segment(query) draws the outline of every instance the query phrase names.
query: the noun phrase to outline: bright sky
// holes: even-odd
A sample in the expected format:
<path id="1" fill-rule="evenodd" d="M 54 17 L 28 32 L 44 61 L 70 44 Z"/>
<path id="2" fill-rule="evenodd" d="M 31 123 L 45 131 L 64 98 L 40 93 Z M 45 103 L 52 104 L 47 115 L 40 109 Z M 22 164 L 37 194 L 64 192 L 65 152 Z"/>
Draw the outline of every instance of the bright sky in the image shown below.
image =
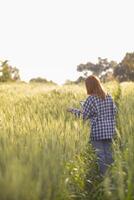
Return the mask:
<path id="1" fill-rule="evenodd" d="M 76 69 L 77 65 L 81 63 L 85 63 L 89 61 L 96 62 L 98 57 L 107 58 L 110 60 L 115 60 L 119 62 L 124 57 L 126 52 L 134 52 L 134 0 L 0 0 L 0 60 L 8 59 L 10 64 L 19 68 L 21 77 L 24 80 L 28 80 L 34 77 L 40 76 L 48 79 L 49 81 L 51 79 L 59 83 L 63 83 L 67 79 L 76 79 L 79 75 Z"/>

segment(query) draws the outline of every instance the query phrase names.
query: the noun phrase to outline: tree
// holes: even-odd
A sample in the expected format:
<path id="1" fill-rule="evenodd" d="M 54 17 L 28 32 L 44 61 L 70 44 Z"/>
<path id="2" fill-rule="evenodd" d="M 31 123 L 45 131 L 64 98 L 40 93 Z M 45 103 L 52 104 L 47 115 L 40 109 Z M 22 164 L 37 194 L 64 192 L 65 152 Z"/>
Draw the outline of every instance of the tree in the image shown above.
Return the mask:
<path id="1" fill-rule="evenodd" d="M 80 76 L 75 82 L 76 84 L 81 83 L 85 81 L 85 77 Z"/>
<path id="2" fill-rule="evenodd" d="M 44 78 L 39 77 L 35 78 L 30 79 L 29 83 L 30 82 L 43 83 L 47 83 L 48 81 Z"/>
<path id="3" fill-rule="evenodd" d="M 14 81 L 20 80 L 19 69 L 15 67 L 13 68 L 11 68 L 12 78 Z"/>
<path id="4" fill-rule="evenodd" d="M 107 77 L 112 77 L 114 69 L 117 65 L 118 64 L 114 61 L 110 61 L 110 63 L 107 58 L 102 59 L 101 57 L 98 57 L 98 62 L 96 64 L 89 62 L 85 64 L 81 64 L 77 66 L 77 71 L 82 72 L 84 73 L 84 77 L 86 78 L 88 74 L 92 74 L 97 76 L 101 79 L 106 81 Z"/>
<path id="5" fill-rule="evenodd" d="M 122 61 L 118 65 L 115 69 L 114 71 L 114 75 L 120 82 L 125 81 L 134 81 L 134 52 L 132 53 L 126 53 L 126 54 Z"/>
<path id="6" fill-rule="evenodd" d="M 1 65 L 0 66 L 0 71 L 1 73 L 0 78 L 0 82 L 2 82 L 15 81 L 20 80 L 19 70 L 15 67 L 13 67 L 8 64 L 8 60 L 4 60 L 6 61 L 0 61 Z"/>
<path id="7" fill-rule="evenodd" d="M 90 71 L 94 70 L 95 64 L 94 64 L 90 62 L 89 62 L 85 64 L 81 64 L 77 66 L 77 71 L 81 72 L 84 71 Z"/>
<path id="8" fill-rule="evenodd" d="M 52 81 L 50 80 L 49 82 L 47 79 L 39 77 L 35 78 L 30 79 L 30 81 L 28 82 L 33 83 L 44 83 L 57 84 Z"/>

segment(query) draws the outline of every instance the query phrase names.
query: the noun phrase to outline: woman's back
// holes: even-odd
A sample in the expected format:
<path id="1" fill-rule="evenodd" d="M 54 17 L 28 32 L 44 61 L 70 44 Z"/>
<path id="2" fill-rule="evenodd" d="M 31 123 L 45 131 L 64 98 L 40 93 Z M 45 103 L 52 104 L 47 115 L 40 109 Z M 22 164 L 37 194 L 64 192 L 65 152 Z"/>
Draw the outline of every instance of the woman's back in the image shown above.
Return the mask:
<path id="1" fill-rule="evenodd" d="M 109 95 L 108 94 L 105 98 L 105 99 L 100 98 L 95 96 L 91 97 L 93 98 L 94 105 L 96 109 L 96 113 L 98 117 L 98 118 L 107 119 L 113 119 L 114 115 L 115 117 L 116 108 L 111 96 Z"/>
<path id="2" fill-rule="evenodd" d="M 115 119 L 116 107 L 110 95 L 107 95 L 104 100 L 102 98 L 95 96 L 89 96 L 85 102 L 83 109 L 83 115 L 87 115 L 91 122 L 91 138 L 92 140 L 96 140 L 109 139 L 113 137 L 115 130 Z"/>

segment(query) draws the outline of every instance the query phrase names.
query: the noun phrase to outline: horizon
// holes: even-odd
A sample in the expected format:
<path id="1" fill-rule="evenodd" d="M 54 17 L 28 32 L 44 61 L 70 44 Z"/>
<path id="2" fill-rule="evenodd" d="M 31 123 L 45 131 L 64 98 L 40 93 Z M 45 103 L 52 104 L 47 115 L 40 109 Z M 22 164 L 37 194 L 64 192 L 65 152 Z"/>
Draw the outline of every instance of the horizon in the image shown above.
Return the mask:
<path id="1" fill-rule="evenodd" d="M 40 76 L 30 77 L 30 79 L 26 79 L 24 78 L 23 80 L 20 72 L 20 80 L 26 82 L 27 83 L 31 81 L 29 80 L 36 78 L 34 79 L 38 78 L 42 78 L 47 80 L 48 81 L 53 81 L 51 82 L 55 83 L 59 85 L 62 85 L 66 83 L 66 81 L 76 81 L 76 79 L 80 77 L 80 75 L 81 77 L 83 72 L 81 72 L 77 71 L 77 68 L 76 70 L 77 76 L 76 75 L 75 79 L 68 79 L 66 76 L 66 78 L 63 82 L 55 81 L 51 79 L 46 78 L 48 77 L 43 77 L 42 75 Z M 98 60 L 98 57 L 95 63 L 94 61 L 93 63 L 96 64 Z M 113 60 L 117 62 L 118 64 L 123 58 L 119 61 L 118 62 L 116 61 L 118 60 Z M 126 53 L 133 53 L 131 52 L 126 52 L 124 55 L 125 57 Z M 11 63 L 8 59 L 8 63 L 10 64 Z M 112 61 L 111 60 L 107 58 L 108 61 Z M 81 64 L 85 64 L 87 63 L 83 63 Z M 0 58 L 1 61 L 5 61 L 3 60 L 1 60 Z M 20 71 L 20 70 L 18 67 L 19 71 Z M 12 67 L 14 67 L 13 65 Z"/>
<path id="2" fill-rule="evenodd" d="M 1 0 L 1 6 L 0 19 L 2 30 L 0 34 L 0 42 L 1 46 L 0 51 L 0 59 L 2 60 L 7 59 L 12 66 L 16 66 L 20 71 L 20 76 L 22 80 L 27 81 L 33 78 L 40 77 L 48 79 L 46 80 L 51 80 L 59 84 L 63 84 L 67 79 L 72 80 L 76 80 L 79 76 L 79 72 L 77 72 L 77 65 L 82 63 L 93 62 L 96 64 L 98 57 L 105 58 L 119 62 L 121 61 L 127 52 L 133 52 L 134 50 L 133 42 L 134 28 L 132 25 L 134 16 L 133 7 L 133 0 L 117 0 L 119 1 L 111 0 L 110 1 L 104 0 L 99 1 L 97 0 L 92 1 L 86 0 L 59 0 L 55 1 L 49 0 L 28 0 L 30 1 L 24 0 L 20 2 L 16 0 L 9 1 L 7 0 Z"/>

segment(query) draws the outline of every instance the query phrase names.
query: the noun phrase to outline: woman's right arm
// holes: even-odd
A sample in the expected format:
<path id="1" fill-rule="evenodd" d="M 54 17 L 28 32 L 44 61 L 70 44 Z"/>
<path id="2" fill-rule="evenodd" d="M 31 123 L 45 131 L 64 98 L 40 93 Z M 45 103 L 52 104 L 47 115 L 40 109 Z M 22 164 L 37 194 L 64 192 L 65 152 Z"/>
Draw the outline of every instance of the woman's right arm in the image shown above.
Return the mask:
<path id="1" fill-rule="evenodd" d="M 93 104 L 92 99 L 91 97 L 88 97 L 84 103 L 83 106 L 82 110 L 80 110 L 76 108 L 69 108 L 68 111 L 72 113 L 77 117 L 82 117 L 84 121 L 85 120 L 86 120 L 92 117 L 94 113 L 94 108 Z"/>

